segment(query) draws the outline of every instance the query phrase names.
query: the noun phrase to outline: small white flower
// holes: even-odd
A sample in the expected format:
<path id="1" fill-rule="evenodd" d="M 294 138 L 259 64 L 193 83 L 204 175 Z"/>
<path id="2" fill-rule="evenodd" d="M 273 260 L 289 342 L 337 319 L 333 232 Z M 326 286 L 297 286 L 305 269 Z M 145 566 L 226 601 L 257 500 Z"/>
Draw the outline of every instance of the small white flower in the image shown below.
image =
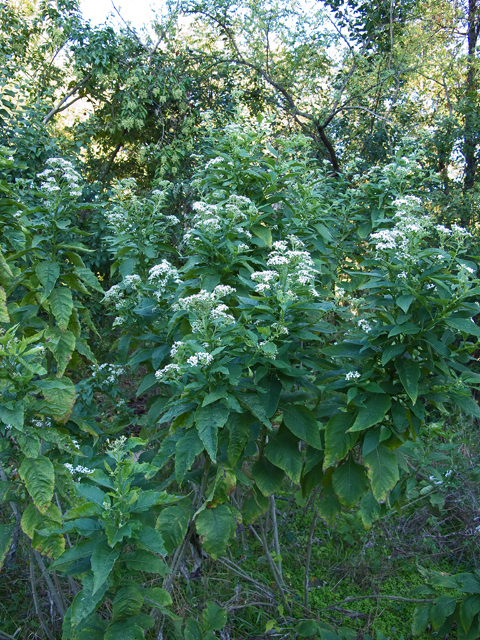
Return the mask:
<path id="1" fill-rule="evenodd" d="M 357 371 L 351 371 L 353 372 L 348 372 L 345 377 L 345 380 L 348 381 L 360 378 L 361 376 L 361 374 Z"/>

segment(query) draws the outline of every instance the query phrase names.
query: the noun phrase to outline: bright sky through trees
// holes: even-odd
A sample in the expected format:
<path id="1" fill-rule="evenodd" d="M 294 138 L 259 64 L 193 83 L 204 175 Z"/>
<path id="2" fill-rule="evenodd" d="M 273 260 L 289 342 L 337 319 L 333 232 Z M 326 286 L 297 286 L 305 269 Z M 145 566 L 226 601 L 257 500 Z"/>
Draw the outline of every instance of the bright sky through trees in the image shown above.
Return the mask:
<path id="1" fill-rule="evenodd" d="M 149 24 L 152 17 L 152 2 L 149 0 L 120 0 L 114 4 L 124 20 L 131 23 L 137 30 L 145 24 Z M 83 16 L 95 25 L 100 25 L 107 21 L 117 24 L 120 19 L 111 1 L 112 0 L 81 0 L 80 6 Z"/>

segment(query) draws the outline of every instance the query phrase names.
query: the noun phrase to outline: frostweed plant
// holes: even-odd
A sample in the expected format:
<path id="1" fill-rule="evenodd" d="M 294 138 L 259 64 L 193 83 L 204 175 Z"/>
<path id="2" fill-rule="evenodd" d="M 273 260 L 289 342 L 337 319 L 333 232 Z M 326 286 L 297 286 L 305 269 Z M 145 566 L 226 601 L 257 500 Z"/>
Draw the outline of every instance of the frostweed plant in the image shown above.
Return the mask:
<path id="1" fill-rule="evenodd" d="M 62 158 L 51 158 L 46 161 L 47 168 L 37 175 L 37 179 L 41 180 L 40 190 L 44 195 L 45 199 L 50 200 L 68 196 L 72 198 L 79 197 L 82 193 L 82 179 L 80 175 L 74 168 L 71 162 Z"/>

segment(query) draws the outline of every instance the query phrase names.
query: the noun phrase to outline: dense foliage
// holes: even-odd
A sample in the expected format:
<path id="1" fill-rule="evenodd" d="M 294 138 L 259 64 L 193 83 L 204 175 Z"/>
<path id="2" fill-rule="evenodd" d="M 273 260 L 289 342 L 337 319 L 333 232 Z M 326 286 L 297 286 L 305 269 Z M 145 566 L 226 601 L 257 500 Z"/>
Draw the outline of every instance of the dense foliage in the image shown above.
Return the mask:
<path id="1" fill-rule="evenodd" d="M 249 632 L 286 637 L 403 639 L 408 633 L 476 639 L 480 632 L 480 576 L 475 545 L 478 490 L 478 338 L 478 234 L 476 41 L 480 19 L 477 7 L 435 2 L 404 2 L 374 5 L 328 2 L 308 9 L 265 2 L 188 2 L 167 8 L 154 26 L 157 42 L 129 28 L 91 27 L 70 0 L 16 1 L 1 6 L 0 58 L 6 71 L 0 83 L 0 221 L 0 562 L 5 576 L 23 575 L 32 597 L 18 589 L 14 616 L 6 606 L 0 638 L 29 637 L 69 640 L 244 638 Z M 462 545 L 438 564 L 411 543 L 420 571 L 388 594 L 349 592 L 338 605 L 316 592 L 319 571 L 330 594 L 336 589 L 321 549 L 350 547 L 378 569 L 384 548 L 374 544 L 388 525 L 396 537 L 423 513 L 425 538 L 463 536 Z M 381 597 L 415 609 L 401 632 L 376 620 Z M 377 614 L 349 610 L 344 602 L 376 599 Z M 220 571 L 227 571 L 225 594 L 213 582 Z"/>

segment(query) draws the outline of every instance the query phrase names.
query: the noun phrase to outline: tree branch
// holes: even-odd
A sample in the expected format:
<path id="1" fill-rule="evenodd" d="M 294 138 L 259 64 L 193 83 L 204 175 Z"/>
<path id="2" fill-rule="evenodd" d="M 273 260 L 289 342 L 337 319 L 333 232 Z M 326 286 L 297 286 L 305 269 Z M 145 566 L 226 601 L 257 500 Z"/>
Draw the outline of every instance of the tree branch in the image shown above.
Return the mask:
<path id="1" fill-rule="evenodd" d="M 78 83 L 73 88 L 56 106 L 52 108 L 50 112 L 46 115 L 42 121 L 42 124 L 46 125 L 58 112 L 63 110 L 75 102 L 78 98 L 67 105 L 63 107 L 66 101 L 72 96 L 79 90 L 88 83 L 92 76 L 91 72 Z"/>

